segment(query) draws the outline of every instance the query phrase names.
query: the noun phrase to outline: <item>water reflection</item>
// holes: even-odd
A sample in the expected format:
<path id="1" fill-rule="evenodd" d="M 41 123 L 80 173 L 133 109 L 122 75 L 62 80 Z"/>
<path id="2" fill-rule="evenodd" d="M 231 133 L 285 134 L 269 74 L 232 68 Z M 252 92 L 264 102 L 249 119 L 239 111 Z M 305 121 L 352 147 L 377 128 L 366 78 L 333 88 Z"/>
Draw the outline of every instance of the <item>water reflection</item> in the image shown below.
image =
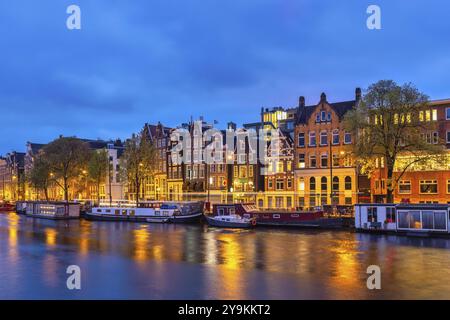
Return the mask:
<path id="1" fill-rule="evenodd" d="M 258 299 L 262 298 L 285 299 L 310 298 L 450 298 L 450 290 L 448 262 L 450 257 L 450 239 L 419 239 L 389 236 L 378 236 L 345 232 L 323 232 L 300 230 L 259 229 L 255 230 L 224 230 L 198 225 L 164 225 L 79 221 L 55 221 L 34 219 L 13 214 L 0 214 L 0 298 L 74 298 L 73 294 L 65 289 L 65 270 L 69 264 L 79 264 L 86 278 L 82 291 L 76 298 L 181 298 Z M 372 263 L 382 268 L 383 290 L 378 292 L 368 291 L 365 286 L 367 276 L 366 269 Z"/>

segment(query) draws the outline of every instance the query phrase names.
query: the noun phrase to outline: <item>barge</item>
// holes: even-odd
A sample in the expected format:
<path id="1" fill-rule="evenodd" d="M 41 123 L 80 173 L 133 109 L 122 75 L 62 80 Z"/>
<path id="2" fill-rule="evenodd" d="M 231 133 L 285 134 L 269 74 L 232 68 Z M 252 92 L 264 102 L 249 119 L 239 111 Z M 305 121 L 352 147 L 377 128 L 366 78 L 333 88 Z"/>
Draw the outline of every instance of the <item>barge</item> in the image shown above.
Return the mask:
<path id="1" fill-rule="evenodd" d="M 355 207 L 355 227 L 357 231 L 363 232 L 386 233 L 423 237 L 430 236 L 450 236 L 450 204 L 357 204 Z"/>
<path id="2" fill-rule="evenodd" d="M 149 202 L 141 203 L 138 207 L 121 204 L 117 206 L 93 207 L 87 212 L 85 214 L 85 218 L 90 220 L 109 221 L 123 221 L 136 222 L 159 223 L 188 223 L 197 222 L 202 218 L 203 214 L 204 202 L 201 201 L 197 202 Z"/>
<path id="3" fill-rule="evenodd" d="M 80 204 L 71 202 L 47 202 L 33 201 L 29 201 L 21 204 L 21 212 L 17 211 L 18 214 L 23 214 L 23 213 L 27 216 L 35 218 L 39 218 L 56 220 L 79 219 L 80 217 Z"/>
<path id="4" fill-rule="evenodd" d="M 233 204 L 219 204 L 213 205 L 213 215 L 236 214 L 246 218 L 254 218 L 257 226 L 295 227 L 304 228 L 321 228 L 325 229 L 344 228 L 352 226 L 353 222 L 353 218 L 338 217 L 334 218 L 327 217 L 322 210 L 300 211 L 267 210 L 258 210 L 254 204 L 237 203 Z"/>
<path id="5" fill-rule="evenodd" d="M 15 205 L 12 204 L 8 202 L 3 202 L 1 203 L 0 204 L 0 212 L 7 212 L 14 211 L 15 209 Z"/>

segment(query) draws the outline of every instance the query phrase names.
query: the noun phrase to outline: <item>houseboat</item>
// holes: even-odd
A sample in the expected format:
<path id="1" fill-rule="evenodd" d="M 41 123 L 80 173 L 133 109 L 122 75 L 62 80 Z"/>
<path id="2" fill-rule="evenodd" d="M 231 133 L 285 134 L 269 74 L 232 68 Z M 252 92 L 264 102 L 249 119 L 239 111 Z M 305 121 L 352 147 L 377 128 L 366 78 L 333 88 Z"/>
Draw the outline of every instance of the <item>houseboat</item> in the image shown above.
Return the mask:
<path id="1" fill-rule="evenodd" d="M 28 201 L 17 201 L 16 204 L 15 208 L 16 214 L 26 214 L 26 210 Z"/>
<path id="2" fill-rule="evenodd" d="M 137 207 L 122 203 L 116 206 L 104 206 L 92 207 L 90 211 L 86 212 L 85 217 L 90 220 L 115 221 L 147 222 L 150 223 L 189 223 L 199 221 L 203 215 L 204 202 L 200 201 L 198 202 L 146 202 L 142 203 Z"/>
<path id="3" fill-rule="evenodd" d="M 15 205 L 12 204 L 8 202 L 1 202 L 0 205 L 0 212 L 5 212 L 14 211 L 15 209 Z"/>
<path id="4" fill-rule="evenodd" d="M 26 205 L 25 214 L 30 217 L 59 220 L 70 219 L 80 219 L 80 207 L 79 203 L 65 202 L 45 202 L 33 201 L 29 201 L 25 203 L 25 207 Z"/>
<path id="5" fill-rule="evenodd" d="M 347 218 L 329 218 L 325 216 L 323 211 L 319 210 L 303 211 L 286 211 L 274 209 L 272 210 L 258 210 L 255 204 L 247 203 L 237 203 L 233 204 L 219 204 L 213 205 L 213 216 L 220 216 L 226 214 L 236 214 L 246 218 L 254 218 L 257 226 L 297 227 L 314 228 L 339 228 L 346 227 L 353 223 L 353 219 L 351 221 Z"/>
<path id="6" fill-rule="evenodd" d="M 450 213 L 450 205 L 446 204 L 357 204 L 355 207 L 355 227 L 357 231 L 402 234 L 416 236 L 441 235 L 450 235 L 449 225 Z"/>

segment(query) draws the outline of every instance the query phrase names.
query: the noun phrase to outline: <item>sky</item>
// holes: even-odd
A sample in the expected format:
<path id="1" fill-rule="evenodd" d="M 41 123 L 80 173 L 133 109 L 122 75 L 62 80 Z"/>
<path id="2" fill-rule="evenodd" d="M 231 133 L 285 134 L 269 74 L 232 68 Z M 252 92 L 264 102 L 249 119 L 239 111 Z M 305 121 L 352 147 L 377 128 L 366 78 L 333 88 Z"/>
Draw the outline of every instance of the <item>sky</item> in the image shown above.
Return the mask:
<path id="1" fill-rule="evenodd" d="M 216 120 L 221 128 L 230 120 L 239 124 L 258 121 L 261 107 L 296 107 L 299 95 L 305 96 L 307 105 L 319 102 L 321 92 L 326 92 L 329 103 L 353 99 L 356 86 L 364 88 L 381 79 L 391 79 L 399 83 L 411 82 L 432 99 L 450 98 L 450 3 L 446 0 L 344 0 L 123 0 L 0 0 L 0 116 L 1 122 L 0 155 L 14 150 L 25 151 L 26 142 L 46 143 L 61 135 L 95 139 L 126 138 L 141 129 L 146 122 L 174 126 L 202 116 L 209 122 Z M 81 10 L 81 30 L 69 30 L 66 26 L 67 6 L 77 4 Z M 367 6 L 377 4 L 381 10 L 381 30 L 369 30 L 366 25 Z"/>

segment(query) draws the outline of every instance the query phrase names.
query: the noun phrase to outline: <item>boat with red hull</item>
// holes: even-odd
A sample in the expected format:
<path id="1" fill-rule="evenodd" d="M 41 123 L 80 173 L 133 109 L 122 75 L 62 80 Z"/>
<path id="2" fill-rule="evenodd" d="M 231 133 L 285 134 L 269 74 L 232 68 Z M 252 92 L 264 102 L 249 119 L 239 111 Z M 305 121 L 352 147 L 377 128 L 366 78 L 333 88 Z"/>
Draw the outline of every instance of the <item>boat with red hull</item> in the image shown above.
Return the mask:
<path id="1" fill-rule="evenodd" d="M 15 205 L 7 202 L 3 202 L 5 203 L 0 203 L 0 212 L 7 212 L 14 211 L 15 209 Z"/>
<path id="2" fill-rule="evenodd" d="M 325 216 L 323 211 L 319 210 L 305 211 L 292 211 L 276 209 L 270 210 L 258 210 L 254 204 L 238 203 L 233 204 L 217 204 L 213 205 L 213 215 L 236 214 L 246 218 L 252 218 L 256 219 L 256 225 L 259 226 L 295 227 L 314 228 L 340 228 L 349 227 L 351 224 L 351 219 L 339 217 L 329 217 Z"/>

